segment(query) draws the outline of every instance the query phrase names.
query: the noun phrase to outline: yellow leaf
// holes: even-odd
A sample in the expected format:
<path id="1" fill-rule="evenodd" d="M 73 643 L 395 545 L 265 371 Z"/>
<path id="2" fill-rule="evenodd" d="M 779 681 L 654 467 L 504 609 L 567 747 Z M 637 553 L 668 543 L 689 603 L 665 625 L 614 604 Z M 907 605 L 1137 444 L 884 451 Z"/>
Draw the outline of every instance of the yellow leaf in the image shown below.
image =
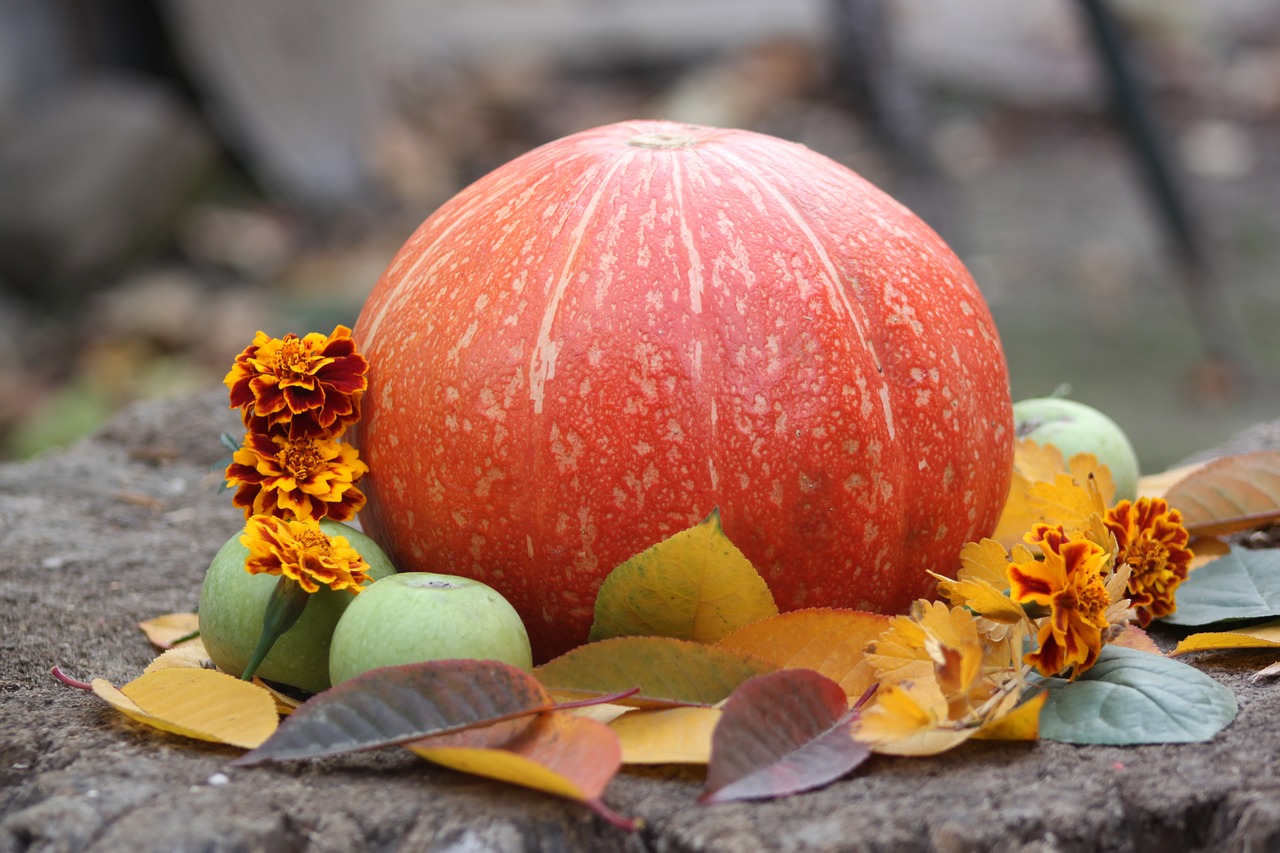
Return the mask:
<path id="1" fill-rule="evenodd" d="M 725 536 L 717 509 L 698 525 L 674 535 L 630 559 L 610 573 L 598 592 L 590 640 L 624 636 L 661 636 L 711 643 L 754 621 L 779 612 L 766 583 L 740 550 Z"/>
<path id="2" fill-rule="evenodd" d="M 165 668 L 146 673 L 118 690 L 104 679 L 94 679 L 92 686 L 95 693 L 130 718 L 160 730 L 193 738 L 252 749 L 260 745 L 276 730 L 278 719 L 272 697 L 260 687 L 214 670 L 187 668 Z"/>
<path id="3" fill-rule="evenodd" d="M 864 709 L 854 728 L 855 738 L 869 744 L 874 752 L 887 755 L 914 756 L 934 755 L 947 751 L 972 737 L 976 727 L 944 727 L 946 702 L 933 683 L 904 683 L 886 686 L 882 685 L 869 707 Z"/>
<path id="4" fill-rule="evenodd" d="M 1168 656 L 1174 656 L 1197 651 L 1256 648 L 1280 648 L 1280 621 L 1273 621 L 1251 627 L 1222 632 L 1206 632 L 1193 634 L 1183 639 Z"/>
<path id="5" fill-rule="evenodd" d="M 148 673 L 159 669 L 174 668 L 196 668 L 213 669 L 213 664 L 199 637 L 191 641 L 169 649 L 158 656 L 145 668 L 144 673 Z"/>
<path id="6" fill-rule="evenodd" d="M 1048 697 L 1048 692 L 1042 692 L 1017 706 L 1004 715 L 994 717 L 979 727 L 974 736 L 975 739 L 1000 740 L 1031 741 L 1038 739 L 1040 712 Z"/>
<path id="7" fill-rule="evenodd" d="M 169 649 L 175 642 L 199 631 L 197 614 L 182 612 L 167 614 L 138 623 L 150 642 L 159 649 Z M 183 642 L 194 642 L 195 638 Z"/>
<path id="8" fill-rule="evenodd" d="M 865 647 L 888 627 L 890 617 L 856 610 L 828 608 L 813 608 L 786 612 L 748 625 L 719 641 L 716 645 L 766 660 L 782 668 L 804 668 L 816 671 L 839 683 L 848 696 L 857 699 L 875 682 L 874 674 L 865 659 Z"/>
<path id="9" fill-rule="evenodd" d="M 703 707 L 682 707 L 658 710 L 636 710 L 614 719 L 609 725 L 616 732 L 621 745 L 623 762 L 629 764 L 671 764 L 675 763 L 704 764 L 710 760 L 712 733 L 721 716 L 720 709 Z"/>
<path id="10" fill-rule="evenodd" d="M 1014 470 L 1030 482 L 1052 481 L 1058 474 L 1067 470 L 1061 451 L 1052 444 L 1040 444 L 1030 438 L 1022 438 L 1015 443 Z"/>
<path id="11" fill-rule="evenodd" d="M 1005 547 L 1012 547 L 1037 523 L 1062 524 L 1068 531 L 1088 528 L 1091 514 L 1103 511 L 1114 495 L 1114 485 L 1109 469 L 1089 453 L 1076 454 L 1065 464 L 1058 449 L 1050 445 L 1038 445 L 1030 439 L 1022 439 L 1015 446 L 1014 472 L 1007 501 L 992 538 Z"/>

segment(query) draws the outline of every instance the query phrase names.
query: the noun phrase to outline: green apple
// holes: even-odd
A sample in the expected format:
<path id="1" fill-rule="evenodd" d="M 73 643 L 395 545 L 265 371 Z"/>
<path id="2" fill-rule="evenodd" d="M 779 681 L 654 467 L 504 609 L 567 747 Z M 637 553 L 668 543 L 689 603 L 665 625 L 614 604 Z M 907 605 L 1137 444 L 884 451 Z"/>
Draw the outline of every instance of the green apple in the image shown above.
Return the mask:
<path id="1" fill-rule="evenodd" d="M 1093 453 L 1110 470 L 1116 489 L 1114 500 L 1136 500 L 1139 468 L 1136 452 L 1123 430 L 1109 417 L 1090 406 L 1068 399 L 1050 397 L 1023 400 L 1014 404 L 1015 435 L 1019 438 L 1030 438 L 1040 445 L 1050 444 L 1058 448 L 1066 460 L 1079 452 Z"/>
<path id="2" fill-rule="evenodd" d="M 527 631 L 515 609 L 497 591 L 477 580 L 450 575 L 420 572 L 407 572 L 387 577 L 366 588 L 343 614 L 334 631 L 329 658 L 329 675 L 333 685 L 377 667 L 445 659 L 478 659 L 497 660 L 527 670 L 533 666 Z"/>
<path id="3" fill-rule="evenodd" d="M 239 540 L 242 533 L 237 533 L 219 550 L 206 573 L 200 596 L 199 623 L 202 641 L 212 661 L 223 671 L 239 677 L 245 668 L 261 634 L 267 602 L 279 579 L 272 575 L 247 573 L 244 567 L 249 551 Z M 298 621 L 276 641 L 256 672 L 261 678 L 317 693 L 329 687 L 328 659 L 331 636 L 342 612 L 358 597 L 350 591 L 323 588 L 311 595 Z M 369 565 L 369 578 L 376 580 L 396 573 L 390 559 L 372 539 L 351 527 L 325 519 L 319 524 L 328 536 L 343 536 Z"/>

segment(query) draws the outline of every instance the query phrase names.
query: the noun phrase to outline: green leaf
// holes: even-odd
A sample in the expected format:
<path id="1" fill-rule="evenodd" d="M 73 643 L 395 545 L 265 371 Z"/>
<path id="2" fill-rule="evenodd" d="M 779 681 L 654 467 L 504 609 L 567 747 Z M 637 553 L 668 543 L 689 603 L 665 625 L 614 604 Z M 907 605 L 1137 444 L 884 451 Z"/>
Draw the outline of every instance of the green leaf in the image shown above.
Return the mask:
<path id="1" fill-rule="evenodd" d="M 530 674 L 498 661 L 446 660 L 380 668 L 361 674 L 315 696 L 298 708 L 262 745 L 232 763 L 243 767 L 263 762 L 312 758 L 391 745 L 505 720 L 554 708 L 554 702 Z"/>
<path id="2" fill-rule="evenodd" d="M 594 696 L 639 688 L 638 695 L 620 702 L 642 706 L 713 705 L 727 698 L 738 685 L 750 678 L 778 669 L 777 665 L 740 652 L 679 639 L 662 637 L 623 637 L 598 641 L 577 648 L 535 669 L 534 674 L 546 689 L 561 695 Z"/>
<path id="3" fill-rule="evenodd" d="M 1233 546 L 1229 553 L 1193 571 L 1177 589 L 1176 596 L 1177 610 L 1161 620 L 1167 624 L 1195 627 L 1224 622 L 1250 620 L 1280 616 L 1280 549 L 1246 549 Z"/>
<path id="4" fill-rule="evenodd" d="M 1238 708 L 1232 692 L 1192 666 L 1154 654 L 1122 647 L 1105 646 L 1096 664 L 1075 682 L 1048 678 L 1049 695 L 1040 715 L 1040 736 L 1045 739 L 1078 744 L 1124 745 L 1208 741 L 1234 719 Z"/>
<path id="5" fill-rule="evenodd" d="M 718 510 L 714 510 L 702 523 L 676 534 L 626 561 L 611 572 L 598 591 L 590 637 L 591 641 L 622 636 L 661 636 L 713 643 L 747 624 L 779 613 L 765 581 L 738 548 L 724 534 Z"/>

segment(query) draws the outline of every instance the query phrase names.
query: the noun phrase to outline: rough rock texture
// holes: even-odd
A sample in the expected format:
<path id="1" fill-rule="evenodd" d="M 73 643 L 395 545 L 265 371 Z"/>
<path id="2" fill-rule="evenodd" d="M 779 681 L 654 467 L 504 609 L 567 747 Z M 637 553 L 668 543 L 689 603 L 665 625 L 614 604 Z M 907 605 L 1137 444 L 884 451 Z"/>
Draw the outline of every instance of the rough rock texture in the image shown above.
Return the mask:
<path id="1" fill-rule="evenodd" d="M 610 786 L 606 799 L 617 811 L 644 819 L 644 829 L 628 836 L 575 804 L 437 769 L 395 749 L 312 763 L 228 769 L 237 751 L 155 733 L 126 720 L 92 695 L 63 687 L 48 674 L 55 663 L 77 677 L 103 676 L 118 685 L 138 675 L 153 653 L 134 623 L 165 612 L 194 609 L 204 567 L 242 521 L 220 486 L 218 434 L 237 427 L 220 391 L 197 398 L 133 407 L 93 438 L 67 450 L 0 469 L 0 851 L 370 850 L 479 851 L 1037 850 L 1280 850 L 1280 685 L 1250 683 L 1247 676 L 1276 657 L 1259 653 L 1206 654 L 1196 663 L 1237 693 L 1240 718 L 1209 744 L 1120 748 L 975 743 L 932 759 L 874 759 L 849 778 L 818 792 L 775 802 L 698 807 L 699 772 L 626 772 Z M 1280 422 L 1245 434 L 1231 450 L 1280 445 Z"/>

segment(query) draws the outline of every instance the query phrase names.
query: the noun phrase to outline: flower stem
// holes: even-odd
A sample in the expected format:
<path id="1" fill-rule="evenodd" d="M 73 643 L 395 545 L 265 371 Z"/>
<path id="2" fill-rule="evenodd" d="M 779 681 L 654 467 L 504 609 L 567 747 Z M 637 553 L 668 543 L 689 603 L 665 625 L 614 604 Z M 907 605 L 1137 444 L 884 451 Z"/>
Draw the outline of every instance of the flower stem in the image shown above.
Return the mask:
<path id="1" fill-rule="evenodd" d="M 277 640 L 295 624 L 303 612 L 310 598 L 310 594 L 305 591 L 298 582 L 286 576 L 281 575 L 269 598 L 264 614 L 263 627 L 259 639 L 241 676 L 241 680 L 250 681 Z"/>

